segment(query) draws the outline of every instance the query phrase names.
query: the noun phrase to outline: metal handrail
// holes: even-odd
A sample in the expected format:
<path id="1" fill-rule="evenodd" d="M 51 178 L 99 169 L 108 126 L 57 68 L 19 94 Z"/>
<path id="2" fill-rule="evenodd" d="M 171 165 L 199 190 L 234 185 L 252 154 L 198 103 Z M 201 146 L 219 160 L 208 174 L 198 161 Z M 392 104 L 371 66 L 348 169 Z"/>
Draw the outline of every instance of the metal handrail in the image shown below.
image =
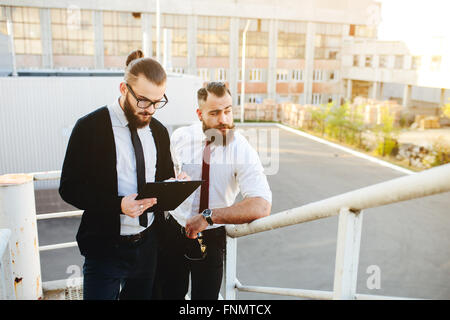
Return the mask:
<path id="1" fill-rule="evenodd" d="M 259 219 L 247 224 L 235 225 L 230 225 L 226 226 L 227 234 L 233 238 L 301 223 L 319 219 L 338 215 L 340 209 L 346 207 L 356 211 L 385 205 L 432 195 L 450 191 L 450 164 L 447 164 L 410 175 L 401 177 L 362 188 L 299 207 L 291 209 Z"/>
<path id="2" fill-rule="evenodd" d="M 36 217 L 37 220 L 42 220 L 58 218 L 77 217 L 83 216 L 82 215 L 83 211 L 81 210 L 76 210 L 74 211 L 70 211 L 53 213 L 39 214 Z"/>
<path id="3" fill-rule="evenodd" d="M 51 213 L 40 214 L 36 215 L 36 220 L 42 220 L 58 218 L 78 217 L 82 216 L 83 210 L 73 210 L 75 211 L 70 211 Z M 61 170 L 57 171 L 39 172 L 30 173 L 33 177 L 33 181 L 41 181 L 56 180 L 60 179 L 61 175 Z M 40 252 L 59 249 L 73 247 L 77 247 L 77 242 L 65 242 L 67 243 L 62 243 L 40 246 L 38 247 Z"/>
<path id="4" fill-rule="evenodd" d="M 349 192 L 300 207 L 288 210 L 263 218 L 259 219 L 247 224 L 226 226 L 227 236 L 227 254 L 225 282 L 227 298 L 235 299 L 235 291 L 251 292 L 284 295 L 304 298 L 319 299 L 343 299 L 372 300 L 413 299 L 409 298 L 356 294 L 356 283 L 359 258 L 359 247 L 361 234 L 362 210 L 450 191 L 450 163 L 408 176 L 402 177 Z M 339 219 L 334 288 L 333 292 L 325 291 L 264 287 L 242 285 L 236 277 L 236 239 L 243 236 L 328 217 L 339 215 Z"/>

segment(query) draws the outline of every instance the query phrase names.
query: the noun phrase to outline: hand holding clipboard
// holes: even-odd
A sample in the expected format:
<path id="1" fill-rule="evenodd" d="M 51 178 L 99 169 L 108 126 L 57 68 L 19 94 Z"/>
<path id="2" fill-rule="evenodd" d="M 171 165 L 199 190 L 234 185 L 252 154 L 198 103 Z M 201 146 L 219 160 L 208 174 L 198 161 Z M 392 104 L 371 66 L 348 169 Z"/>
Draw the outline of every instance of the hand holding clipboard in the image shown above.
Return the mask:
<path id="1" fill-rule="evenodd" d="M 202 184 L 203 180 L 195 180 L 191 181 L 181 180 L 168 180 L 168 181 L 148 183 L 144 186 L 143 191 L 136 196 L 136 200 L 139 200 L 147 198 L 157 198 L 157 203 L 148 209 L 150 212 L 163 211 L 170 211 L 175 209 L 188 197 Z"/>

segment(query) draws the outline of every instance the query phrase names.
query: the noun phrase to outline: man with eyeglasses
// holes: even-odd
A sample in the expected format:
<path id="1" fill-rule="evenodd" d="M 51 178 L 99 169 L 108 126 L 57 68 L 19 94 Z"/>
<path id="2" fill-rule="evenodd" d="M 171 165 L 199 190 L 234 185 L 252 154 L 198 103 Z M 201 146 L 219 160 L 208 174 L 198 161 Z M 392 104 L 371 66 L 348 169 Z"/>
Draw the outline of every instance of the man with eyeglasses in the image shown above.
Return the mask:
<path id="1" fill-rule="evenodd" d="M 167 104 L 166 87 L 166 73 L 158 62 L 149 58 L 143 58 L 142 51 L 138 50 L 131 53 L 127 60 L 124 79 L 120 86 L 120 97 L 110 105 L 98 109 L 78 120 L 74 127 L 68 145 L 62 171 L 59 191 L 62 198 L 67 202 L 84 211 L 76 238 L 81 253 L 85 258 L 83 269 L 83 294 L 85 300 L 142 299 L 151 299 L 156 266 L 158 239 L 158 231 L 163 212 L 151 212 L 151 207 L 158 202 L 155 198 L 136 200 L 136 196 L 146 182 L 162 181 L 174 177 L 173 163 L 171 159 L 169 135 L 165 127 L 152 115 Z"/>
<path id="2" fill-rule="evenodd" d="M 164 220 L 164 240 L 161 244 L 162 251 L 158 263 L 156 282 L 163 299 L 183 299 L 188 291 L 189 279 L 191 279 L 191 300 L 218 299 L 223 273 L 223 257 L 225 246 L 225 224 L 238 224 L 247 223 L 270 214 L 272 195 L 258 155 L 243 135 L 235 131 L 232 109 L 232 96 L 223 82 L 211 82 L 197 91 L 198 105 L 197 114 L 200 122 L 187 127 L 181 127 L 174 131 L 171 137 L 173 159 L 178 170 L 183 170 L 194 180 L 203 180 L 202 185 Z M 236 198 L 239 192 L 243 195 L 243 200 L 235 203 Z"/>

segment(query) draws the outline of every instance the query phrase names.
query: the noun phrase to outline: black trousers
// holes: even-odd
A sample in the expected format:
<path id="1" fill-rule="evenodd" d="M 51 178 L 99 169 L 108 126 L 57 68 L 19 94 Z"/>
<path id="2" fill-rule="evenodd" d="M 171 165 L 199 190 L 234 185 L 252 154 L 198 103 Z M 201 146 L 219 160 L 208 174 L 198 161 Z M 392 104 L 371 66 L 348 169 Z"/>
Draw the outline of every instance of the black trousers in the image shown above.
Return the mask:
<path id="1" fill-rule="evenodd" d="M 191 246 L 198 246 L 197 239 L 190 239 L 181 233 L 181 226 L 169 214 L 169 219 L 165 220 L 164 227 L 164 240 L 160 245 L 161 250 L 158 259 L 158 266 L 157 266 L 155 290 L 158 294 L 158 298 L 162 299 L 183 300 L 188 291 L 189 283 L 189 274 L 191 277 L 191 300 L 217 300 L 220 290 L 223 274 L 223 265 L 225 246 L 225 228 L 221 227 L 203 231 L 203 239 L 207 246 L 205 260 L 195 261 L 187 259 L 185 255 Z"/>
<path id="2" fill-rule="evenodd" d="M 84 300 L 147 300 L 153 298 L 152 292 L 154 285 L 154 280 L 157 262 L 157 238 L 155 230 L 155 222 L 149 227 L 153 229 L 147 234 L 146 238 L 135 244 L 119 243 L 115 244 L 115 256 L 104 258 L 86 256 L 83 268 L 83 296 Z"/>

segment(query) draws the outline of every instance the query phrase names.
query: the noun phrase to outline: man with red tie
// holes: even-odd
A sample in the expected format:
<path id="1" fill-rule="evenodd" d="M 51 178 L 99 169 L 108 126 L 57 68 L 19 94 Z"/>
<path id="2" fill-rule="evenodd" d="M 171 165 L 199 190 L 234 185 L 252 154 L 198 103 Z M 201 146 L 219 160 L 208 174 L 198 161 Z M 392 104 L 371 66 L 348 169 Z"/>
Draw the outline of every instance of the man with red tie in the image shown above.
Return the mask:
<path id="1" fill-rule="evenodd" d="M 225 224 L 238 224 L 247 223 L 270 214 L 272 195 L 257 152 L 253 149 L 244 136 L 234 130 L 231 94 L 223 82 L 212 82 L 198 91 L 198 106 L 197 113 L 200 123 L 175 130 L 171 137 L 172 154 L 175 166 L 189 175 L 192 180 L 204 180 L 203 184 L 175 210 L 168 214 L 165 225 L 165 239 L 162 244 L 157 274 L 157 289 L 163 299 L 184 299 L 189 287 L 189 273 L 191 277 L 191 299 L 217 299 L 222 281 L 225 244 Z M 236 197 L 240 191 L 244 200 L 235 203 Z"/>

